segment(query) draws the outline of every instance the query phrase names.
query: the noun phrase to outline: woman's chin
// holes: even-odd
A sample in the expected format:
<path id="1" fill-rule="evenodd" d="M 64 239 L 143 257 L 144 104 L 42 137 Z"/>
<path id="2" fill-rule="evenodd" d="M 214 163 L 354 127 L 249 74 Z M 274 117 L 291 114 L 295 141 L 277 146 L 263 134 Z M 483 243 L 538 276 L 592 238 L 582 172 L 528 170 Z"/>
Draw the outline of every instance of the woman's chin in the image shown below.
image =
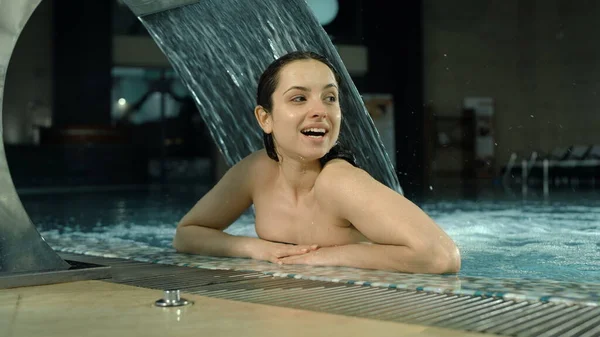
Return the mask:
<path id="1" fill-rule="evenodd" d="M 301 161 L 302 160 L 306 162 L 311 162 L 320 160 L 323 157 L 329 152 L 329 149 L 315 149 L 312 151 L 307 151 L 304 153 L 300 154 Z"/>
<path id="2" fill-rule="evenodd" d="M 296 145 L 295 151 L 293 150 L 288 152 L 290 157 L 295 158 L 300 161 L 307 163 L 317 161 L 326 155 L 330 151 L 333 146 L 327 143 L 315 144 L 309 146 L 301 143 Z"/>

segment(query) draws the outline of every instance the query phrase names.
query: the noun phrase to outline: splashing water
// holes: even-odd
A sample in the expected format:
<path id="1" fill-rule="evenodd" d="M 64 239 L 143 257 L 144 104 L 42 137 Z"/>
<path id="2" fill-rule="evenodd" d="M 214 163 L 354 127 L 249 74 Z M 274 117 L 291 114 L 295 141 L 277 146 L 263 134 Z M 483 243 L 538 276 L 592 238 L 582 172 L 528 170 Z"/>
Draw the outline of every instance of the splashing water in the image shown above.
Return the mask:
<path id="1" fill-rule="evenodd" d="M 400 193 L 402 189 L 376 129 L 351 78 L 329 38 L 303 0 L 288 0 L 284 1 L 262 0 L 245 1 L 239 0 L 204 0 L 199 2 L 139 17 L 141 21 L 168 59 L 184 84 L 193 96 L 212 137 L 223 154 L 228 165 L 233 165 L 252 152 L 262 148 L 262 133 L 254 117 L 253 110 L 256 103 L 255 95 L 259 77 L 269 63 L 288 52 L 299 50 L 310 50 L 326 56 L 338 70 L 343 81 L 340 90 L 343 118 L 339 142 L 353 151 L 360 165 L 376 179 Z"/>

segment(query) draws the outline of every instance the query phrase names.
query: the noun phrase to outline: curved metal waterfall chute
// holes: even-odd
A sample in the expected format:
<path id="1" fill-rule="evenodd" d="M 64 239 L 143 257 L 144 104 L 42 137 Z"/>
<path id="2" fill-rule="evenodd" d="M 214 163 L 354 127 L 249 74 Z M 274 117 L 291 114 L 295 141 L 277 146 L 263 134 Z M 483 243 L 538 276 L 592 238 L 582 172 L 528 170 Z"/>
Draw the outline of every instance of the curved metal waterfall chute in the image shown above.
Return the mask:
<path id="1" fill-rule="evenodd" d="M 304 0 L 123 0 L 138 17 L 167 58 L 195 100 L 201 115 L 228 164 L 233 165 L 251 152 L 263 147 L 261 133 L 252 112 L 255 104 L 255 94 L 258 78 L 267 65 L 279 56 L 294 50 L 310 50 L 328 57 L 339 71 L 343 81 L 341 88 L 343 120 L 339 141 L 355 153 L 358 163 L 376 179 L 402 194 L 398 178 L 376 128 L 366 109 L 363 101 L 339 55 L 336 48 Z"/>
<path id="2" fill-rule="evenodd" d="M 0 274 L 11 273 L 68 269 L 70 265 L 59 257 L 43 239 L 29 218 L 16 192 L 9 170 L 4 149 L 3 134 L 4 130 L 0 127 Z M 2 113 L 4 86 L 6 74 L 10 59 L 17 40 L 24 26 L 41 1 L 42 0 L 8 0 L 2 2 L 2 8 L 0 12 L 0 118 Z"/>

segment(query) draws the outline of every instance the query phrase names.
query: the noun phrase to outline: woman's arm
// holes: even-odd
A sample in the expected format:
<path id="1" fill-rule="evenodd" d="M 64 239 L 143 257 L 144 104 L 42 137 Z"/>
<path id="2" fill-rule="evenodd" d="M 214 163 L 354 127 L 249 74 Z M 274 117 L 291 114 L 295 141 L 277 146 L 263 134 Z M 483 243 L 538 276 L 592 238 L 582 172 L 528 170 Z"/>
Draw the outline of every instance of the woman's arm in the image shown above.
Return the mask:
<path id="1" fill-rule="evenodd" d="M 249 258 L 277 263 L 283 258 L 294 256 L 301 256 L 319 248 L 315 245 L 311 246 L 307 245 L 296 245 L 277 243 L 251 237 L 235 236 L 222 232 L 221 230 L 194 225 L 190 225 L 182 228 L 178 228 L 174 244 L 175 247 L 178 252 L 210 256 Z"/>
<path id="2" fill-rule="evenodd" d="M 417 206 L 403 196 L 377 181 L 366 172 L 340 160 L 334 160 L 324 168 L 315 185 L 315 194 L 320 202 L 336 212 L 339 217 L 346 219 L 351 223 L 366 237 L 374 243 L 373 245 L 356 245 L 322 248 L 320 253 L 315 252 L 308 254 L 317 258 L 321 263 L 330 264 L 326 258 L 336 259 L 337 265 L 366 268 L 384 269 L 416 273 L 457 273 L 460 268 L 460 255 L 454 242 L 434 221 Z M 302 258 L 310 259 L 309 255 Z M 293 257 L 287 261 L 294 261 Z"/>
<path id="3" fill-rule="evenodd" d="M 178 252 L 216 256 L 231 256 L 240 257 L 247 256 L 248 245 L 252 242 L 251 238 L 237 237 L 225 233 L 222 231 L 232 224 L 252 203 L 252 181 L 247 174 L 252 167 L 257 154 L 251 154 L 229 169 L 219 182 L 205 195 L 192 208 L 179 222 L 173 242 L 174 246 Z"/>
<path id="4" fill-rule="evenodd" d="M 353 244 L 323 247 L 308 254 L 288 257 L 281 259 L 283 264 L 304 264 L 326 266 L 338 266 L 368 269 L 383 270 L 416 273 L 444 273 L 450 271 L 439 271 L 433 270 L 430 263 L 422 260 L 427 256 L 415 256 L 411 249 L 405 246 L 388 245 L 364 243 Z M 396 257 L 401 257 L 401 260 L 389 257 Z"/>
<path id="5" fill-rule="evenodd" d="M 250 155 L 232 167 L 212 189 L 198 201 L 195 206 L 179 221 L 173 242 L 173 246 L 178 252 L 210 256 L 235 257 L 251 258 L 276 262 L 280 257 L 302 254 L 315 249 L 308 246 L 296 246 L 274 243 L 257 238 L 235 236 L 222 232 L 230 225 L 252 204 L 252 194 L 255 176 L 251 173 L 257 172 L 256 166 L 262 154 L 258 152 Z"/>

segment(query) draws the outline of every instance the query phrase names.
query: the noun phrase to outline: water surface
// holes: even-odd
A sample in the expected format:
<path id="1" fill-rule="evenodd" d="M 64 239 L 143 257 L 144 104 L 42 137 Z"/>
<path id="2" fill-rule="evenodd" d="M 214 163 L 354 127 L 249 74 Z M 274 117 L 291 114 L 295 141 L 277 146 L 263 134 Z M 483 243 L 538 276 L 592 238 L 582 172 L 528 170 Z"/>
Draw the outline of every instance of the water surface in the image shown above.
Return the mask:
<path id="1" fill-rule="evenodd" d="M 461 275 L 503 278 L 525 278 L 600 283 L 600 198 L 595 197 L 559 198 L 548 200 L 495 199 L 483 200 L 455 200 L 449 199 L 430 201 L 420 204 L 457 243 L 462 253 L 463 262 Z M 175 191 L 152 190 L 86 193 L 71 193 L 48 195 L 24 195 L 22 199 L 28 213 L 43 235 L 48 234 L 64 237 L 79 237 L 94 240 L 127 240 L 133 244 L 144 243 L 157 247 L 170 248 L 177 222 L 207 190 L 202 188 L 188 188 Z M 255 236 L 252 213 L 248 212 L 226 231 L 236 235 Z"/>

